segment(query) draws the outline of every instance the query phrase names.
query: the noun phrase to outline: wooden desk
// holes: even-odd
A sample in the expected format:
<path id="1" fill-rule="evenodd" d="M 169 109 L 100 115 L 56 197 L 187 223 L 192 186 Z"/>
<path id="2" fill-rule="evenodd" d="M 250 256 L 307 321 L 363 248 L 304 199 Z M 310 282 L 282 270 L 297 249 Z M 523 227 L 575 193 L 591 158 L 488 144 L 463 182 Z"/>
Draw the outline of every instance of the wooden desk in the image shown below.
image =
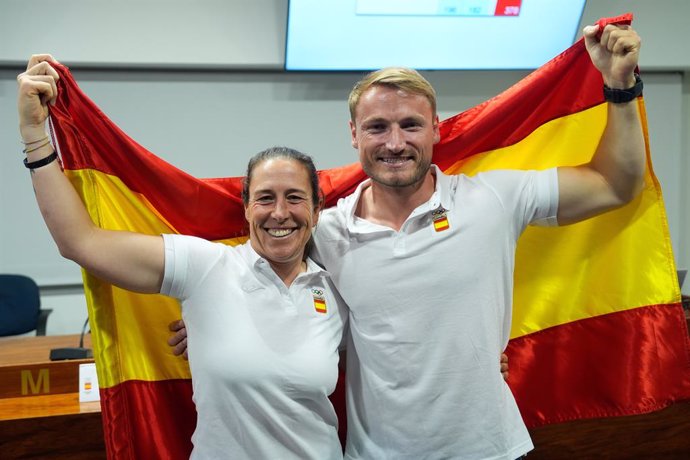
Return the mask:
<path id="1" fill-rule="evenodd" d="M 530 430 L 535 449 L 526 456 L 530 460 L 589 459 L 672 459 L 685 460 L 690 459 L 690 400 L 674 404 L 665 409 L 650 414 L 576 421 L 544 426 Z"/>
<path id="2" fill-rule="evenodd" d="M 68 459 L 106 459 L 99 402 L 80 403 L 78 399 L 78 365 L 94 360 L 49 361 L 50 350 L 54 348 L 78 346 L 79 335 L 38 337 L 0 338 L 0 458 L 5 459 L 25 458 Z M 90 338 L 86 336 L 84 346 L 91 347 Z"/>
<path id="3" fill-rule="evenodd" d="M 77 347 L 79 343 L 79 335 L 22 337 L 16 338 L 10 337 L 0 338 L 0 398 L 5 398 L 74 392 L 78 390 L 79 365 L 85 363 L 93 363 L 94 359 L 50 361 L 50 350 L 54 348 Z M 84 342 L 86 348 L 91 347 L 90 336 L 86 336 Z"/>
<path id="4" fill-rule="evenodd" d="M 42 362 L 49 361 L 50 350 L 54 348 L 71 347 L 77 347 L 79 344 L 79 334 L 73 335 L 39 336 L 5 337 L 0 337 L 0 366 L 15 364 Z M 91 348 L 91 339 L 90 334 L 86 334 L 84 338 L 84 347 Z"/>

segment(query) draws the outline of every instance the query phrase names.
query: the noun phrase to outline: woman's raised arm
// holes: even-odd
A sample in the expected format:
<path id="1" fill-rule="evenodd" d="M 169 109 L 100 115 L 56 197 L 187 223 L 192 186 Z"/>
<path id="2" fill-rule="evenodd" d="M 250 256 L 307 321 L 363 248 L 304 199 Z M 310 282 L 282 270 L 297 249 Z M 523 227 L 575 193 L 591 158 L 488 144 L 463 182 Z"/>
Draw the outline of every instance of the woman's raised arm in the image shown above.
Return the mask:
<path id="1" fill-rule="evenodd" d="M 62 256 L 72 260 L 96 276 L 123 288 L 139 292 L 152 293 L 159 292 L 164 270 L 164 243 L 162 237 L 101 229 L 94 225 L 81 200 L 62 170 L 53 147 L 45 130 L 45 122 L 48 115 L 48 106 L 54 103 L 58 96 L 56 83 L 60 76 L 48 63 L 55 60 L 49 55 L 33 55 L 30 60 L 26 71 L 18 76 L 18 105 L 20 133 L 25 147 L 26 159 L 25 164 L 29 170 L 39 208 L 49 230 Z"/>

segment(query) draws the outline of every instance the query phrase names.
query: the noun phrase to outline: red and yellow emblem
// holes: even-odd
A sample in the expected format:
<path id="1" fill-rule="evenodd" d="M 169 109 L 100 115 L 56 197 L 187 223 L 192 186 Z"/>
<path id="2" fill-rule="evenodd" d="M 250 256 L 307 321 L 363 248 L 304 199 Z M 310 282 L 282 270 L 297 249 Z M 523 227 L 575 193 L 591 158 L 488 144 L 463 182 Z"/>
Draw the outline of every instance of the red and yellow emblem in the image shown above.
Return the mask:
<path id="1" fill-rule="evenodd" d="M 433 212 L 433 224 L 435 232 L 440 232 L 449 229 L 449 223 L 447 215 L 447 210 L 441 208 Z"/>
<path id="2" fill-rule="evenodd" d="M 324 292 L 322 289 L 312 288 L 311 290 L 313 297 L 313 301 L 315 310 L 319 313 L 327 313 L 327 307 Z"/>

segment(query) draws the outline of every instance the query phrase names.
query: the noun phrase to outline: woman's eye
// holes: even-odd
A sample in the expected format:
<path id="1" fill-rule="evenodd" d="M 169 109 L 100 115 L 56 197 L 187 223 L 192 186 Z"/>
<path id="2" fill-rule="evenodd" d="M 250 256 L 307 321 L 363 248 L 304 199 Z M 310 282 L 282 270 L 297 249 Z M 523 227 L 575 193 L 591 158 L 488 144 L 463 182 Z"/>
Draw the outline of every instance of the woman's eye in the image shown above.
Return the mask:
<path id="1" fill-rule="evenodd" d="M 292 203 L 297 203 L 301 202 L 305 200 L 305 197 L 304 197 L 297 195 L 291 195 L 287 197 L 288 201 Z"/>

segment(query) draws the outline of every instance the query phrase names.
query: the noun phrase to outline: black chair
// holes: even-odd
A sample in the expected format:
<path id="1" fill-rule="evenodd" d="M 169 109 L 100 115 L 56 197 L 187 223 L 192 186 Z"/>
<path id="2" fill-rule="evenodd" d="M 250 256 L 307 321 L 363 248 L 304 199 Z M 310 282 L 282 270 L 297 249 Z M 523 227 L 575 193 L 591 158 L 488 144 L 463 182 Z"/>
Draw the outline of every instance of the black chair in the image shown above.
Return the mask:
<path id="1" fill-rule="evenodd" d="M 37 335 L 45 335 L 47 319 L 52 309 L 40 309 L 40 300 L 39 289 L 34 280 L 26 276 L 9 274 L 0 274 L 0 336 L 7 336 L 23 334 L 35 330 Z"/>

